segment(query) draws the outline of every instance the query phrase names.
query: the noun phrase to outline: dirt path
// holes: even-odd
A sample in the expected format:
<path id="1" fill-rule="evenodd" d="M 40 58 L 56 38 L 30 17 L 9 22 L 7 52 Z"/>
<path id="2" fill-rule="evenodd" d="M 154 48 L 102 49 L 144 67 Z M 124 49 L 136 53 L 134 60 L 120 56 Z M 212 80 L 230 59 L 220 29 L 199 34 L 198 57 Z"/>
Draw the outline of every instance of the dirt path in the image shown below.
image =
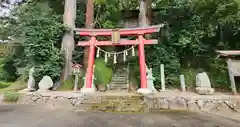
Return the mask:
<path id="1" fill-rule="evenodd" d="M 128 115 L 112 113 L 97 113 L 79 112 L 69 111 L 62 109 L 49 109 L 41 107 L 30 106 L 24 105 L 2 105 L 0 108 L 0 127 L 240 127 L 240 121 L 233 120 L 217 116 L 204 113 L 204 114 L 185 112 L 164 112 L 153 114 L 128 114 Z"/>

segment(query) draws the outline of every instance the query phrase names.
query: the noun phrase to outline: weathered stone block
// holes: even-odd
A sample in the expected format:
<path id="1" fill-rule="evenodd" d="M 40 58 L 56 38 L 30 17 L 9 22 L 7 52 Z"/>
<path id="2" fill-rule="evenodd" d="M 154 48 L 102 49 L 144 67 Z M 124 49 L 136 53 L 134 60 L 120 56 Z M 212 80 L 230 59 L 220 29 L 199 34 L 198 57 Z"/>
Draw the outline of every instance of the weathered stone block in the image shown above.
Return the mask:
<path id="1" fill-rule="evenodd" d="M 218 102 L 215 107 L 215 109 L 214 111 L 229 112 L 232 112 L 233 111 L 226 103 L 222 102 Z"/>
<path id="2" fill-rule="evenodd" d="M 169 109 L 169 103 L 167 99 L 158 99 L 158 107 L 161 109 Z"/>
<path id="3" fill-rule="evenodd" d="M 217 104 L 213 101 L 207 101 L 203 104 L 203 108 L 202 106 L 201 110 L 206 111 L 214 110 Z"/>
<path id="4" fill-rule="evenodd" d="M 212 95 L 214 93 L 214 89 L 212 88 L 211 88 L 197 87 L 196 90 L 197 93 L 203 95 Z"/>
<path id="5" fill-rule="evenodd" d="M 71 100 L 69 100 L 66 98 L 60 97 L 55 98 L 57 99 L 49 99 L 46 103 L 46 105 L 54 108 L 73 108 L 73 106 L 70 101 Z"/>
<path id="6" fill-rule="evenodd" d="M 35 101 L 35 104 L 39 104 L 44 105 L 49 99 L 49 97 L 42 97 L 38 99 Z"/>
<path id="7" fill-rule="evenodd" d="M 234 106 L 234 110 L 238 112 L 240 112 L 240 100 L 236 101 L 236 102 Z"/>
<path id="8" fill-rule="evenodd" d="M 187 102 L 187 106 L 189 110 L 196 111 L 200 110 L 199 109 L 199 106 L 197 105 L 196 100 L 191 100 Z"/>
<path id="9" fill-rule="evenodd" d="M 187 107 L 186 101 L 184 99 L 180 98 L 173 98 L 168 100 L 169 102 L 169 108 L 172 109 L 186 109 Z"/>
<path id="10" fill-rule="evenodd" d="M 197 100 L 197 104 L 200 110 L 201 109 L 202 109 L 204 104 L 204 100 Z"/>
<path id="11" fill-rule="evenodd" d="M 30 95 L 22 95 L 24 96 L 20 96 L 17 102 L 17 104 L 34 104 L 34 100 L 33 102 L 32 98 L 34 96 Z"/>

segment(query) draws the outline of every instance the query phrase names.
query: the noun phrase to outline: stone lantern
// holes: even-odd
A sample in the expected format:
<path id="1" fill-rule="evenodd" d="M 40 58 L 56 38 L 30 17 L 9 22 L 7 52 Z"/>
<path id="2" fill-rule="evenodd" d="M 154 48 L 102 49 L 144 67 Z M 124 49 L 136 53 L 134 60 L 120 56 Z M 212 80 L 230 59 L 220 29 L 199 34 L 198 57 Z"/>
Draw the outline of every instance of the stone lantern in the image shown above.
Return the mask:
<path id="1" fill-rule="evenodd" d="M 73 74 L 75 75 L 74 88 L 74 92 L 77 92 L 78 83 L 79 79 L 78 80 L 80 73 L 81 75 L 81 70 L 82 66 L 79 64 L 73 64 L 72 69 L 73 67 Z"/>

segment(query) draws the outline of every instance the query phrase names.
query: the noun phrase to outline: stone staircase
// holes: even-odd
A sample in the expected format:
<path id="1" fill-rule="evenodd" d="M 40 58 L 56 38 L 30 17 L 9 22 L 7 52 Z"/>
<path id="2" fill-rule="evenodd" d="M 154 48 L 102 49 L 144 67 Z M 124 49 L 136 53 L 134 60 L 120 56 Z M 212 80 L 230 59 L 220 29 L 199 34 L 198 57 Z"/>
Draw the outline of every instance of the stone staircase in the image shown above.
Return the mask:
<path id="1" fill-rule="evenodd" d="M 112 79 L 109 86 L 108 90 L 122 90 L 127 89 L 128 79 L 128 72 L 126 68 L 122 68 L 124 69 L 116 69 L 114 74 L 113 75 Z"/>
<path id="2" fill-rule="evenodd" d="M 91 96 L 86 97 L 87 102 L 84 102 L 85 100 L 83 102 L 83 104 L 87 105 L 87 109 L 83 109 L 86 111 L 99 112 L 110 112 L 129 113 L 137 113 L 144 112 L 148 111 L 148 108 L 146 104 L 144 103 L 143 98 L 142 96 L 136 95 L 124 95 L 124 94 L 121 96 L 112 96 L 114 95 L 108 96 L 97 96 L 99 97 L 94 96 L 90 97 Z"/>

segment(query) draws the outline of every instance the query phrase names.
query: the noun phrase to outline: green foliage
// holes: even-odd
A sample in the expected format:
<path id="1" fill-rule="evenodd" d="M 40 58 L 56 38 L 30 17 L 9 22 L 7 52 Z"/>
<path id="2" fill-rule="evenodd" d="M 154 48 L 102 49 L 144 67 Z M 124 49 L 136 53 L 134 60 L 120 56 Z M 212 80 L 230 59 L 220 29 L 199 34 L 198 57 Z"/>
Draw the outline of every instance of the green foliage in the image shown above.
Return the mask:
<path id="1" fill-rule="evenodd" d="M 0 89 L 2 89 L 10 86 L 12 84 L 10 84 L 6 82 L 0 82 Z"/>
<path id="2" fill-rule="evenodd" d="M 40 1 L 32 1 L 24 4 L 16 8 L 16 10 L 13 14 L 19 17 L 18 18 L 17 22 L 21 23 L 16 26 L 21 30 L 18 37 L 22 39 L 21 44 L 24 49 L 23 52 L 23 57 L 17 58 L 17 66 L 29 68 L 33 66 L 35 67 L 35 71 L 34 76 L 37 82 L 45 75 L 48 75 L 55 81 L 59 79 L 60 74 L 63 64 L 64 57 L 60 52 L 61 42 L 61 38 L 63 34 L 65 29 L 61 22 L 61 16 L 56 14 L 49 6 L 48 2 Z"/>
<path id="3" fill-rule="evenodd" d="M 99 85 L 105 85 L 109 84 L 112 77 L 112 68 L 111 68 L 107 66 L 106 65 L 104 61 L 104 59 L 100 58 L 98 59 L 96 59 L 95 62 L 95 67 L 94 74 L 96 78 L 96 84 Z"/>
<path id="4" fill-rule="evenodd" d="M 10 86 L 3 89 L 2 88 L 0 92 L 3 91 L 12 91 L 16 92 L 23 89 L 27 87 L 27 84 L 24 80 L 23 82 L 20 75 L 20 78 L 18 79 L 14 82 L 10 84 Z"/>
<path id="5" fill-rule="evenodd" d="M 229 83 L 226 68 L 226 62 L 216 58 L 215 50 L 240 49 L 240 31 L 239 33 L 240 22 L 239 0 L 153 0 L 154 8 L 158 10 L 154 13 L 153 24 L 165 23 L 165 27 L 160 30 L 162 31 L 152 36 L 159 39 L 159 44 L 152 46 L 146 46 L 145 50 L 146 56 L 146 62 L 148 66 L 153 68 L 154 77 L 156 78 L 155 84 L 160 85 L 160 64 L 164 64 L 166 76 L 166 83 L 172 86 L 179 84 L 179 75 L 184 74 L 186 79 L 187 85 L 193 85 L 198 68 L 202 68 L 207 71 L 215 87 L 227 87 Z M 60 41 L 64 28 L 61 23 L 61 15 L 63 11 L 63 4 L 60 2 L 45 0 L 30 0 L 16 7 L 12 13 L 13 17 L 19 18 L 5 18 L 1 27 L 0 33 L 4 33 L 2 37 L 6 39 L 7 36 L 14 34 L 19 36 L 12 36 L 22 43 L 23 51 L 18 57 L 14 57 L 14 66 L 19 67 L 23 67 L 30 68 L 33 64 L 36 68 L 35 78 L 38 80 L 44 75 L 50 75 L 55 81 L 59 76 L 62 65 L 63 58 L 60 53 Z M 122 10 L 135 10 L 139 5 L 138 0 L 124 0 L 120 1 L 108 0 L 95 0 L 95 17 L 94 24 L 95 28 L 111 28 L 122 27 Z M 108 84 L 111 78 L 112 70 L 105 65 L 102 59 L 96 61 L 96 66 L 95 73 L 99 83 Z M 82 1 L 78 1 L 77 17 L 76 18 L 76 27 L 84 27 L 86 7 L 86 2 Z M 137 56 L 130 61 L 131 80 L 135 83 L 139 81 L 139 66 Z M 81 62 L 82 52 L 82 48 L 78 48 L 74 54 L 74 62 Z M 84 39 L 80 37 L 75 37 L 76 41 Z"/>
<path id="6" fill-rule="evenodd" d="M 15 68 L 13 59 L 10 58 L 12 57 L 8 57 L 6 58 L 0 58 L 0 80 L 5 81 L 14 81 L 17 77 L 16 70 L 16 66 Z"/>
<path id="7" fill-rule="evenodd" d="M 67 80 L 63 81 L 65 82 L 61 85 L 62 86 L 57 89 L 58 91 L 61 90 L 59 91 L 73 90 L 74 88 L 74 80 L 73 76 L 71 78 L 70 76 Z"/>
<path id="8" fill-rule="evenodd" d="M 4 92 L 4 101 L 9 102 L 17 102 L 19 98 L 20 94 L 19 96 L 19 93 L 10 91 L 6 92 Z"/>

